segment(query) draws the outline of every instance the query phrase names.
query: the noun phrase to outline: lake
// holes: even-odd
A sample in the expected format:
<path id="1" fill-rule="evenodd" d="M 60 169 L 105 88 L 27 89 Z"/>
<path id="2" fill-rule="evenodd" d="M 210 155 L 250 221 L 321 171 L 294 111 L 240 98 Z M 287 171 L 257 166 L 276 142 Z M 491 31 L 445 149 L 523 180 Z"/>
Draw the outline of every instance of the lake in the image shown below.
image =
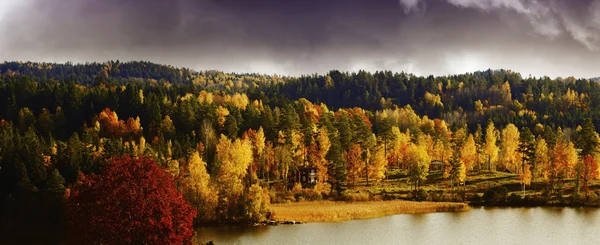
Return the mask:
<path id="1" fill-rule="evenodd" d="M 484 208 L 474 207 L 470 211 L 454 213 L 407 214 L 364 220 L 359 220 L 335 223 L 311 223 L 307 224 L 251 227 L 205 227 L 196 229 L 202 241 L 213 240 L 217 245 L 234 244 L 361 244 L 527 244 L 600 244 L 597 239 L 600 232 L 600 209 L 592 208 L 561 208 L 555 207 L 519 208 Z"/>

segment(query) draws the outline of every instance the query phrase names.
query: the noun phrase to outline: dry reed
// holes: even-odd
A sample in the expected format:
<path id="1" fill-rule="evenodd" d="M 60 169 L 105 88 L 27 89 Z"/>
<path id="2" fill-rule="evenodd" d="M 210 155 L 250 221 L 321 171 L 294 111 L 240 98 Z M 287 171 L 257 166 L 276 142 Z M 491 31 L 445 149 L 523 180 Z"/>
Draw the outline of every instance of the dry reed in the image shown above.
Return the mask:
<path id="1" fill-rule="evenodd" d="M 313 202 L 307 202 L 283 204 L 274 204 L 269 207 L 274 212 L 276 220 L 291 220 L 303 222 L 334 222 L 361 219 L 365 219 L 397 214 L 431 213 L 432 212 L 452 212 L 465 211 L 469 209 L 469 205 L 462 203 L 438 202 L 417 202 L 397 200 L 391 201 L 350 202 L 335 202 L 331 201 Z"/>

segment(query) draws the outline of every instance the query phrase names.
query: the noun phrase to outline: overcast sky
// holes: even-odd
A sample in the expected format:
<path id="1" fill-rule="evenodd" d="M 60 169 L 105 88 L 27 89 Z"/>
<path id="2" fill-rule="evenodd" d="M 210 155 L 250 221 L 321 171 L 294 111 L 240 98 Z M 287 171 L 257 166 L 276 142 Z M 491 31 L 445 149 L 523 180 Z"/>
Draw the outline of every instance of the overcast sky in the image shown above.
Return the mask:
<path id="1" fill-rule="evenodd" d="M 520 72 L 524 76 L 572 76 L 586 78 L 600 76 L 600 0 L 296 0 L 48 0 L 0 0 L 0 61 L 23 61 L 76 62 L 118 60 L 143 60 L 188 67 L 198 70 L 221 70 L 229 72 L 252 72 L 288 75 L 323 73 L 333 69 L 345 71 L 370 70 L 386 70 L 410 72 L 419 75 L 444 75 L 488 69 L 509 69 Z"/>

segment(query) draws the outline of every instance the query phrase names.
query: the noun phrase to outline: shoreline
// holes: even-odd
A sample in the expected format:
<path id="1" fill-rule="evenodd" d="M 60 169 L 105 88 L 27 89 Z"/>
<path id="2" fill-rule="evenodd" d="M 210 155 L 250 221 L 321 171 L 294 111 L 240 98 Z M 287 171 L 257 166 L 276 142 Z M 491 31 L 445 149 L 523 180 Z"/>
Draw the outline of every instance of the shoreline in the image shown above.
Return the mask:
<path id="1" fill-rule="evenodd" d="M 355 204 L 369 205 L 380 202 L 396 202 L 425 204 L 424 207 L 418 208 L 414 210 L 404 210 L 400 212 L 386 213 L 379 212 L 375 215 L 370 216 L 354 217 L 350 219 L 336 219 L 332 220 L 323 218 L 321 219 L 312 219 L 312 221 L 305 221 L 305 218 L 300 217 L 300 214 L 294 215 L 278 215 L 273 219 L 259 222 L 207 223 L 195 225 L 194 228 L 207 227 L 217 227 L 256 226 L 279 225 L 298 224 L 313 223 L 332 223 L 376 218 L 400 214 L 418 214 L 442 212 L 465 212 L 469 211 L 473 208 L 595 208 L 600 208 L 600 206 L 592 205 L 552 204 L 529 205 L 499 204 L 492 205 L 477 203 L 445 202 L 422 202 L 402 200 L 394 200 L 390 201 L 374 201 L 354 202 L 332 201 L 321 201 L 283 204 L 271 204 L 271 211 L 274 211 L 273 206 L 278 205 L 277 210 L 285 210 L 292 209 L 298 212 L 297 206 L 305 206 L 303 208 L 312 208 L 322 204 L 325 205 L 335 205 L 339 207 Z M 432 210 L 426 210 L 427 207 L 436 206 L 436 204 L 445 204 L 458 205 L 447 210 L 442 207 Z M 318 211 L 314 211 L 315 214 L 323 214 L 323 212 Z M 352 210 L 345 212 L 351 214 Z"/>
<path id="2" fill-rule="evenodd" d="M 556 203 L 534 204 L 526 204 L 528 203 L 520 204 L 512 204 L 508 203 L 504 204 L 496 204 L 468 203 L 470 207 L 475 207 L 498 208 L 523 208 L 550 207 L 573 208 L 600 208 L 600 205 L 575 204 L 565 204 Z"/>
<path id="3" fill-rule="evenodd" d="M 272 204 L 269 209 L 275 213 L 275 220 L 293 221 L 305 223 L 324 222 L 338 222 L 363 219 L 368 219 L 399 214 L 433 213 L 438 212 L 461 212 L 470 210 L 469 205 L 465 203 L 445 202 L 420 202 L 400 200 L 392 200 L 388 201 L 343 202 L 326 201 L 312 202 L 304 202 L 284 204 Z"/>

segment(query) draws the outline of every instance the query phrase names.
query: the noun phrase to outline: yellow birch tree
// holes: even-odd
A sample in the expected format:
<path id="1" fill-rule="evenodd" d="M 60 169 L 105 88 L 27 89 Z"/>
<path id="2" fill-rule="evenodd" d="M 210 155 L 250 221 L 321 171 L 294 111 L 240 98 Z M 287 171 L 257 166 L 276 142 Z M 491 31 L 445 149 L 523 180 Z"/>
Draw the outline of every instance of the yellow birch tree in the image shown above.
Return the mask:
<path id="1" fill-rule="evenodd" d="M 518 151 L 520 139 L 520 135 L 519 131 L 515 125 L 511 123 L 506 126 L 502 131 L 502 140 L 500 148 L 501 153 L 502 157 L 500 163 L 500 168 L 504 170 L 508 170 L 514 173 L 517 173 L 520 167 L 521 159 L 521 155 Z"/>
<path id="2" fill-rule="evenodd" d="M 490 122 L 486 129 L 485 142 L 483 147 L 483 151 L 486 159 L 485 160 L 489 171 L 496 169 L 496 165 L 498 158 L 498 153 L 499 149 L 496 143 L 498 139 L 499 133 L 492 122 Z"/>

